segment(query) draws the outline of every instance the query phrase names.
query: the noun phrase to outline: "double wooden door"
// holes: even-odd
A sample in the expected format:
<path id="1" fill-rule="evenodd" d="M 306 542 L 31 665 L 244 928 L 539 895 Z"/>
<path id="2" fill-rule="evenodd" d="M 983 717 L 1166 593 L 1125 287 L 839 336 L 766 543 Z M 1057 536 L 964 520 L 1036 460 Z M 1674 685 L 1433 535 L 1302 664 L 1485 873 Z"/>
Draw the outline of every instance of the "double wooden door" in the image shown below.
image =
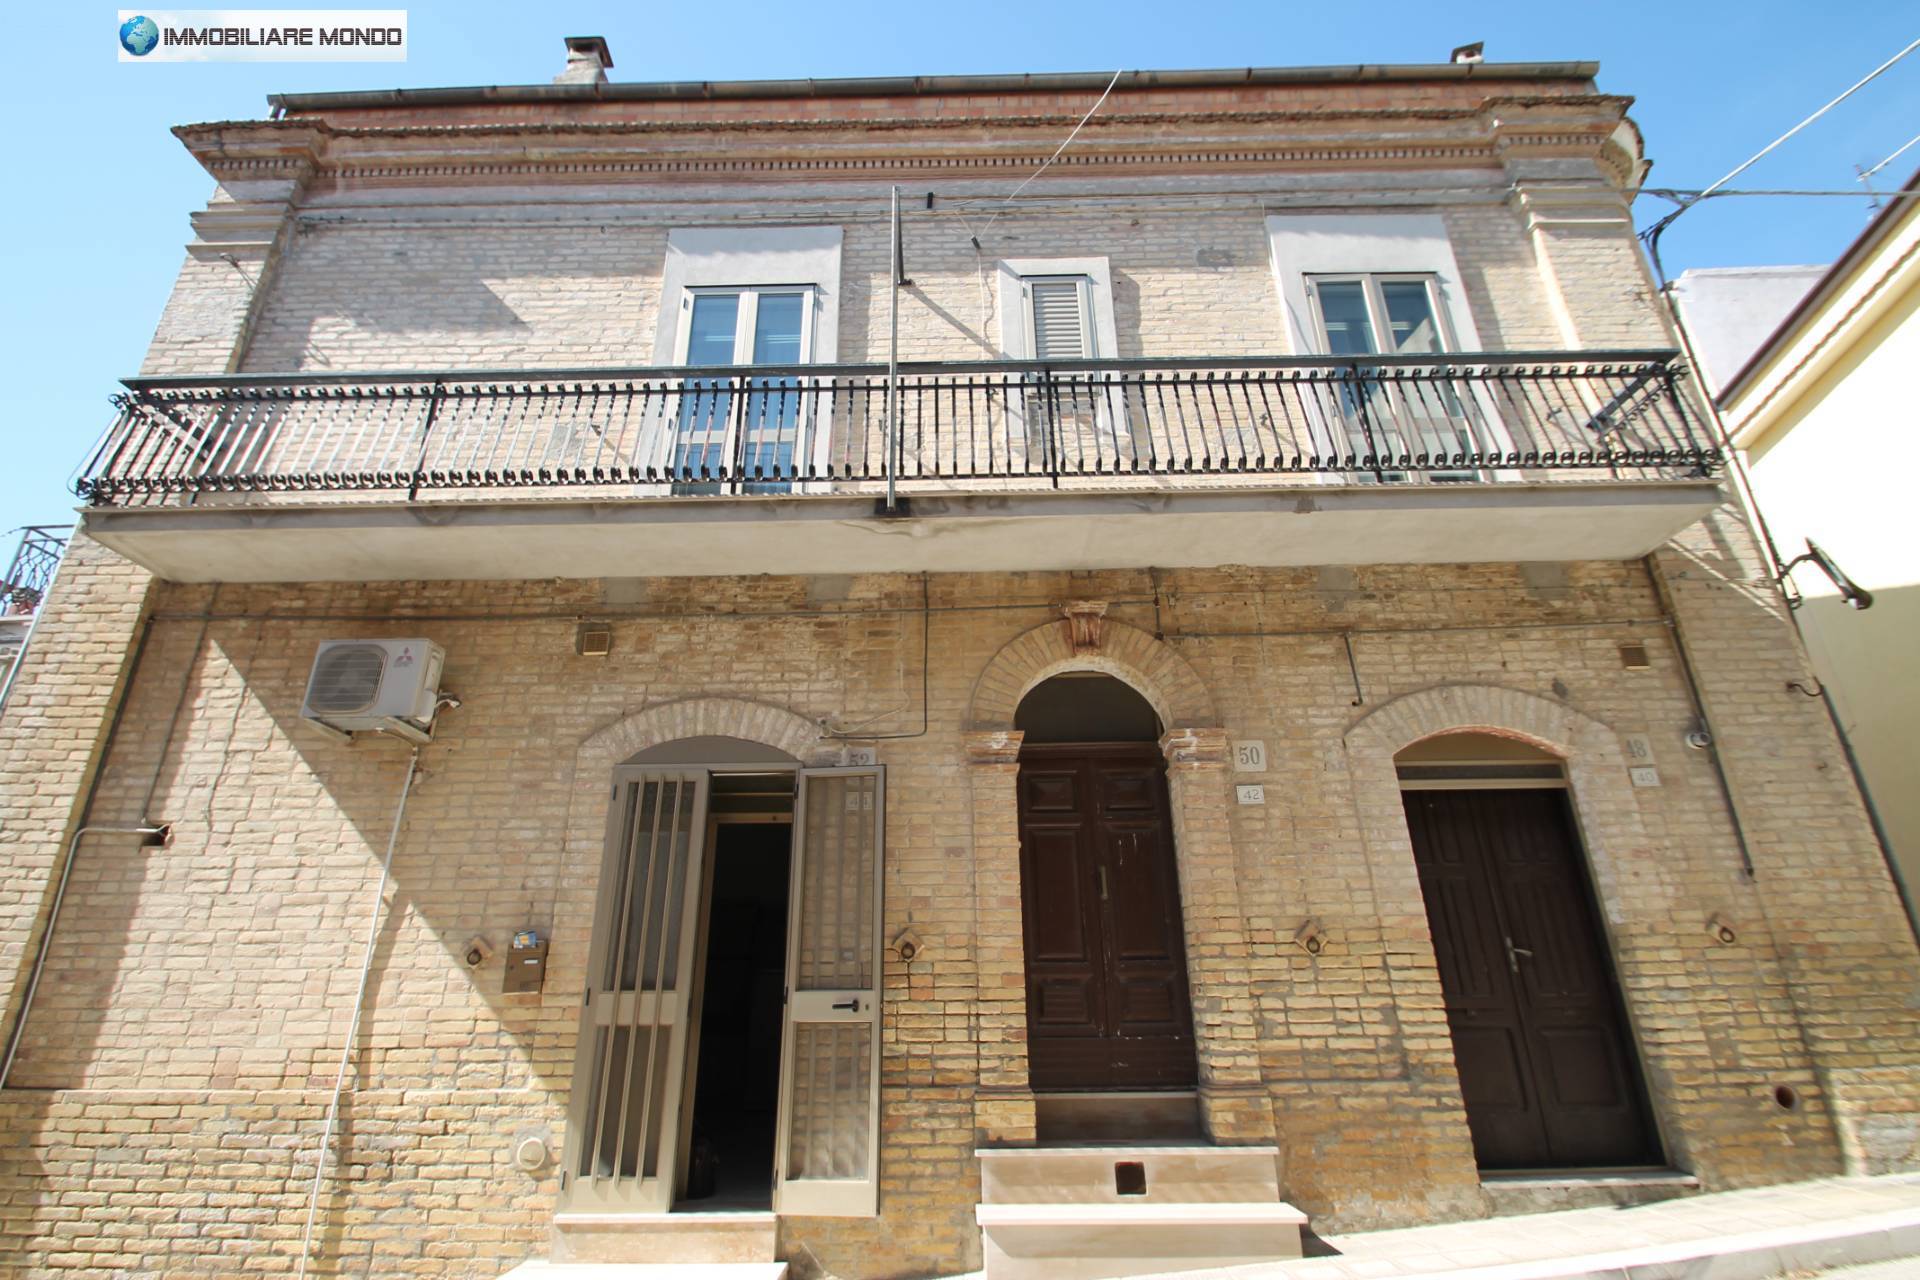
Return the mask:
<path id="1" fill-rule="evenodd" d="M 1407 790 L 1404 801 L 1436 952 L 1466 1110 L 1479 1165 L 1487 1170 L 1657 1165 L 1660 1154 L 1565 790 Z"/>
<path id="2" fill-rule="evenodd" d="M 1019 809 L 1031 1086 L 1040 1091 L 1116 1091 L 1192 1088 L 1196 1075 L 1184 936 L 1163 758 L 1154 744 L 1095 745 L 1030 746 L 1021 751 Z"/>

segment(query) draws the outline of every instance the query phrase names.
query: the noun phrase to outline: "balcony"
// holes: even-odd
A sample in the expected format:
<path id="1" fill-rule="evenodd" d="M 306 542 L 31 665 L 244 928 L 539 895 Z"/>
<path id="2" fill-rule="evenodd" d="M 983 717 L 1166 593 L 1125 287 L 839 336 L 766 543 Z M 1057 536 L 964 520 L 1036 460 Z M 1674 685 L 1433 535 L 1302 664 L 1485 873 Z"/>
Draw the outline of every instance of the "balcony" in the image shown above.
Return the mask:
<path id="1" fill-rule="evenodd" d="M 27 526 L 20 529 L 21 536 L 4 577 L 0 577 L 0 702 L 11 685 L 13 672 L 66 549 L 71 526 Z"/>
<path id="2" fill-rule="evenodd" d="M 937 363 L 672 368 L 131 379 L 112 425 L 77 480 L 91 535 L 170 579 L 242 581 L 982 570 L 1626 558 L 1643 554 L 1716 504 L 1719 451 L 1685 404 L 1672 351 L 1392 357 Z"/>

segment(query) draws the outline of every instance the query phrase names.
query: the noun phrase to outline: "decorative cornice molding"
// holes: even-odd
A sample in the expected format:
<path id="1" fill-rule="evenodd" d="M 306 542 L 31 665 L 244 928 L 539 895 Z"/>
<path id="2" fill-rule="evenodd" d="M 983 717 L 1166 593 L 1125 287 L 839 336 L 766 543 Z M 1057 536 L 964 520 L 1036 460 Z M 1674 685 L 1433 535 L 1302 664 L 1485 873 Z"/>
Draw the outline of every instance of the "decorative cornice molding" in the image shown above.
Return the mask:
<path id="1" fill-rule="evenodd" d="M 328 168 L 327 176 L 344 180 L 644 174 L 743 174 L 766 175 L 824 173 L 995 173 L 1028 171 L 1046 157 L 1037 155 L 789 157 L 703 158 L 675 154 L 654 159 L 526 161 L 491 163 L 356 164 L 348 161 Z M 1455 145 L 1291 148 L 1244 151 L 1220 149 L 1091 154 L 1060 157 L 1053 168 L 1089 172 L 1167 168 L 1349 164 L 1378 166 L 1422 162 L 1487 163 L 1495 158 L 1491 143 Z"/>
<path id="2" fill-rule="evenodd" d="M 455 123 L 339 123 L 320 117 L 184 125 L 173 131 L 215 176 L 306 179 L 317 174 L 343 181 L 646 175 L 993 174 L 1028 170 L 1053 152 L 1052 130 L 1076 120 L 1068 114 L 906 116 L 877 114 L 868 118 L 560 119 Z M 1607 94 L 1539 97 L 1492 97 L 1461 106 L 1339 107 L 1118 113 L 1100 118 L 1078 148 L 1054 161 L 1061 173 L 1155 169 L 1362 165 L 1490 165 L 1514 151 L 1558 151 L 1597 157 L 1630 101 Z M 540 139 L 538 147 L 494 147 L 508 139 Z M 1030 145 L 1009 135 L 1034 134 Z"/>

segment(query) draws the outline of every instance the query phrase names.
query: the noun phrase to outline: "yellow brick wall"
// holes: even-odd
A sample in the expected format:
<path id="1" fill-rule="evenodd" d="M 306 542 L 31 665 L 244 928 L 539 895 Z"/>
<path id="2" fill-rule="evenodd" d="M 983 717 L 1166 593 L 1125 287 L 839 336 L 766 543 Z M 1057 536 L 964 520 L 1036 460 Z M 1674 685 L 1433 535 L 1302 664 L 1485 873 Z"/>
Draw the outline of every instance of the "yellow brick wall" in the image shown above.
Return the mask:
<path id="1" fill-rule="evenodd" d="M 1183 706 L 1219 709 L 1173 772 L 1184 869 L 1197 887 L 1192 962 L 1220 1133 L 1280 1145 L 1284 1193 L 1330 1230 L 1482 1213 L 1428 933 L 1390 770 L 1394 744 L 1437 727 L 1503 727 L 1566 746 L 1606 923 L 1669 1156 L 1715 1188 L 1914 1163 L 1920 1140 L 1915 954 L 1819 704 L 1785 687 L 1807 673 L 1745 530 L 1723 512 L 1640 562 L 952 576 L 902 577 L 161 586 L 83 538 L 75 542 L 7 712 L 0 764 L 0 970 L 12 1019 L 66 840 L 80 823 L 171 822 L 170 846 L 102 835 L 85 844 L 0 1116 L 0 1273 L 25 1276 L 287 1274 L 407 752 L 390 741 L 340 746 L 299 723 L 313 646 L 327 637 L 425 635 L 444 645 L 462 708 L 445 716 L 406 813 L 343 1122 L 344 1165 L 326 1184 L 316 1258 L 321 1273 L 489 1277 L 547 1249 L 557 1179 L 515 1170 L 510 1144 L 527 1131 L 562 1140 L 603 822 L 598 779 L 578 775 L 579 745 L 629 717 L 681 698 L 743 698 L 874 734 L 888 772 L 887 935 L 911 923 L 927 950 L 886 970 L 881 1218 L 784 1221 L 781 1250 L 803 1274 L 919 1275 L 977 1267 L 975 1142 L 1029 1137 L 1010 767 L 987 703 L 1011 700 L 1064 600 L 1103 599 L 1150 677 L 1190 666 Z M 230 177 L 209 208 L 145 365 L 150 373 L 649 363 L 667 228 L 771 220 L 844 226 L 841 360 L 883 358 L 887 301 L 885 187 L 875 182 L 574 182 L 539 202 L 511 183 L 418 175 L 391 184 Z M 1379 189 L 1412 181 L 1445 193 L 1389 205 L 1444 216 L 1482 341 L 1503 349 L 1669 344 L 1623 213 L 1589 160 L 1533 162 L 1586 193 L 1542 209 L 1510 153 L 1504 168 L 1098 177 L 1055 189 L 1127 197 L 1009 212 L 985 229 L 994 182 L 933 180 L 935 211 L 909 209 L 901 352 L 908 359 L 997 355 L 993 262 L 1001 257 L 1109 255 L 1121 355 L 1243 355 L 1285 351 L 1262 218 L 1269 209 L 1381 207 Z M 465 941 L 531 925 L 553 935 L 552 973 L 539 999 L 502 997 L 498 963 L 468 971 Z M 1739 818 L 1737 831 L 1711 756 L 1682 745 L 1697 717 L 1663 610 L 1670 602 L 1694 659 Z M 1231 805 L 1218 742 L 1267 742 L 1266 806 Z M 1617 739 L 1648 734 L 1663 785 L 1627 787 Z M 610 658 L 572 656 L 580 617 L 613 621 Z M 1307 917 L 1326 926 L 1327 950 L 1310 957 L 1290 941 Z M 1394 106 L 1401 90 L 1353 87 L 1349 105 Z M 1651 670 L 1622 670 L 1624 641 L 1648 644 Z M 1737 926 L 1735 946 L 1708 937 L 1715 916 Z"/>
<path id="2" fill-rule="evenodd" d="M 880 734 L 918 731 L 922 625 L 931 626 L 927 735 L 874 744 L 889 769 L 887 929 L 913 925 L 927 950 L 886 972 L 881 1219 L 784 1223 L 785 1256 L 844 1275 L 937 1273 L 977 1266 L 974 1087 L 1004 1033 L 980 987 L 1018 974 L 984 943 L 1010 886 L 979 881 L 975 776 L 966 751 L 977 679 L 1011 641 L 1054 620 L 1059 602 L 1090 597 L 1191 665 L 1233 737 L 1268 743 L 1267 806 L 1214 808 L 1246 938 L 1196 941 L 1197 1005 L 1254 1011 L 1233 1021 L 1283 1153 L 1286 1194 L 1326 1226 L 1364 1226 L 1481 1212 L 1412 865 L 1372 832 L 1357 734 L 1434 687 L 1509 690 L 1654 743 L 1662 787 L 1594 792 L 1626 799 L 1641 845 L 1606 827 L 1603 903 L 1670 1153 L 1714 1187 L 1831 1173 L 1842 1167 L 1830 1092 L 1843 1086 L 1894 1163 L 1900 1090 L 1912 1071 L 1911 951 L 1817 720 L 1753 740 L 1801 705 L 1771 703 L 1791 647 L 1747 616 L 1754 593 L 1670 569 L 1686 626 L 1728 688 L 1709 680 L 1761 875 L 1747 882 L 1709 759 L 1681 745 L 1694 717 L 1647 570 L 1638 563 L 935 576 L 924 616 L 918 578 L 771 578 L 157 588 L 153 627 L 95 798 L 96 821 L 131 821 L 157 769 L 153 815 L 175 825 L 169 848 L 103 839 L 83 849 L 11 1090 L 0 1103 L 5 1265 L 19 1275 L 140 1267 L 172 1274 L 280 1270 L 293 1247 L 406 752 L 397 742 L 331 743 L 297 720 L 306 671 L 321 638 L 424 634 L 443 644 L 462 709 L 446 713 L 406 812 L 345 1119 L 347 1163 L 324 1197 L 323 1267 L 356 1273 L 491 1276 L 544 1249 L 557 1185 L 511 1167 L 510 1139 L 531 1128 L 562 1136 L 603 813 L 581 811 L 574 750 L 594 733 L 652 705 L 696 696 L 747 699 Z M 459 960 L 467 939 L 532 925 L 553 933 L 552 971 L 540 1000 L 502 997 L 498 961 L 471 973 Z M 54 633 L 35 661 L 124 644 L 126 623 L 105 612 Z M 581 616 L 613 620 L 610 658 L 572 655 Z M 1326 924 L 1329 948 L 1310 958 L 1290 941 L 1307 916 Z M 1848 904 L 1844 934 L 1811 918 L 1813 897 Z M 1653 669 L 1622 671 L 1616 645 L 1646 640 Z M 1704 924 L 1714 914 L 1739 923 L 1739 945 L 1714 944 Z M 35 791 L 33 766 L 19 761 L 5 779 L 9 796 Z M 1771 1101 L 1779 1083 L 1802 1095 L 1792 1112 Z"/>

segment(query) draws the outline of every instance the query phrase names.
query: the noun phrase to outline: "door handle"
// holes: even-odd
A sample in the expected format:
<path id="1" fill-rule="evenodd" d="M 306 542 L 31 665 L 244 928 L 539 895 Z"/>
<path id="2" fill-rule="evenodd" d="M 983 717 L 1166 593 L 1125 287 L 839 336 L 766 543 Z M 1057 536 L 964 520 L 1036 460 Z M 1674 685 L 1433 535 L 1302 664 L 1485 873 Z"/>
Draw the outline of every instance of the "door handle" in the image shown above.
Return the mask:
<path id="1" fill-rule="evenodd" d="M 1530 959 L 1534 957 L 1534 951 L 1528 948 L 1516 947 L 1510 937 L 1503 937 L 1510 969 L 1515 976 L 1519 975 L 1519 957 L 1524 956 Z"/>
<path id="2" fill-rule="evenodd" d="M 1109 877 L 1108 868 L 1104 865 L 1099 865 L 1097 871 L 1100 897 L 1103 902 L 1109 900 Z"/>
<path id="3" fill-rule="evenodd" d="M 855 998 L 842 1002 L 837 1002 L 831 1007 L 835 1010 L 858 1012 L 860 1007 L 859 1000 Z"/>

